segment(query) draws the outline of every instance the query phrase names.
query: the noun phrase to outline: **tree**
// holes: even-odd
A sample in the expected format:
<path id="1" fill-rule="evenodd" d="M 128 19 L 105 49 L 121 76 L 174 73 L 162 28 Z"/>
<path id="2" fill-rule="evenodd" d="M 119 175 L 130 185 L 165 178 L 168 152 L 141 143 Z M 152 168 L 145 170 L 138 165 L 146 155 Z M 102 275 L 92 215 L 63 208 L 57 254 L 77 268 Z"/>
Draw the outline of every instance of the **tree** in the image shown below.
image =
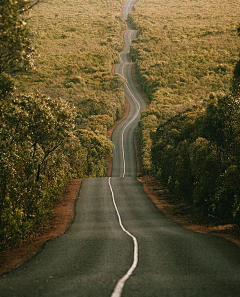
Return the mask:
<path id="1" fill-rule="evenodd" d="M 112 142 L 102 135 L 98 135 L 91 131 L 83 129 L 79 129 L 74 132 L 74 133 L 78 138 L 83 148 L 86 149 L 87 153 L 87 170 L 86 175 L 88 175 L 94 177 L 99 176 L 103 176 L 107 173 L 105 171 L 106 165 L 106 160 L 108 160 L 112 155 L 112 151 L 113 147 Z"/>
<path id="2" fill-rule="evenodd" d="M 57 193 L 61 192 L 67 178 L 70 174 L 70 166 L 68 149 L 73 149 L 75 137 L 73 135 L 75 117 L 76 115 L 72 107 L 64 101 L 59 99 L 52 99 L 38 93 L 37 95 L 23 95 L 17 97 L 13 96 L 6 101 L 2 101 L 2 112 L 0 116 L 0 222 L 2 228 L 0 231 L 0 243 L 5 241 L 14 242 L 18 239 L 23 237 L 37 226 L 41 225 L 45 218 L 49 212 L 49 208 Z M 77 147 L 74 152 L 81 150 L 81 147 Z"/>
<path id="3" fill-rule="evenodd" d="M 20 0 L 15 1 L 11 0 L 6 1 L 4 0 L 0 0 L 0 75 L 3 73 L 12 73 L 25 67 L 29 63 L 31 56 L 31 48 L 30 43 L 28 38 L 28 34 L 26 24 L 22 18 L 21 19 L 20 10 L 24 10 L 26 6 L 28 1 Z"/>
<path id="4" fill-rule="evenodd" d="M 33 63 L 32 55 L 33 51 L 31 47 L 30 42 L 28 38 L 28 33 L 26 25 L 20 14 L 21 11 L 24 11 L 29 1 L 21 0 L 10 0 L 6 1 L 4 0 L 0 0 L 0 100 L 6 100 L 8 96 L 14 89 L 14 81 L 12 76 L 15 72 L 25 68 Z"/>

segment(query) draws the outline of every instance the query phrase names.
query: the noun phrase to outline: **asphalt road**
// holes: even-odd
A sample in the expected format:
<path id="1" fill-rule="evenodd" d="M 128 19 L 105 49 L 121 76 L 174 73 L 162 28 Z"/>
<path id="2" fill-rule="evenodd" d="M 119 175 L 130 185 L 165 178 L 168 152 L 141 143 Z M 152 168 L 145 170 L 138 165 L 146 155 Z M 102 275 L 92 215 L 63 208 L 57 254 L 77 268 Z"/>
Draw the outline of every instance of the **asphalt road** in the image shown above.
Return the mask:
<path id="1" fill-rule="evenodd" d="M 137 170 L 133 136 L 140 116 L 140 110 L 145 107 L 145 102 L 134 85 L 131 76 L 132 64 L 128 59 L 129 46 L 132 38 L 136 37 L 136 31 L 128 30 L 125 34 L 125 49 L 120 55 L 120 63 L 116 68 L 116 72 L 127 77 L 126 92 L 126 97 L 130 104 L 130 111 L 128 116 L 115 130 L 113 134 L 113 140 L 115 144 L 112 177 L 87 179 L 83 182 L 76 206 L 76 214 L 74 222 L 66 234 L 47 243 L 41 252 L 32 259 L 0 280 L 0 297 L 29 296 L 67 296 L 126 296 L 171 297 L 196 296 L 206 297 L 240 296 L 240 248 L 233 244 L 219 237 L 200 234 L 185 230 L 178 224 L 168 219 L 160 212 L 146 195 L 141 184 L 136 180 Z M 123 17 L 125 20 L 134 1 L 127 1 L 123 10 Z"/>

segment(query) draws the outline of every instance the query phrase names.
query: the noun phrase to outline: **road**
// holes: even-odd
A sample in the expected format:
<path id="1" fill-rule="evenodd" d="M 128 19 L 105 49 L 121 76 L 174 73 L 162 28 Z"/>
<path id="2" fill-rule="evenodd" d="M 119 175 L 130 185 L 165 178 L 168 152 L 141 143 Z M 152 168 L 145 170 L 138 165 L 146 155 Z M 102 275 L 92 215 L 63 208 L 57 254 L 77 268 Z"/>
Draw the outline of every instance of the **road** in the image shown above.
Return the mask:
<path id="1" fill-rule="evenodd" d="M 136 37 L 136 30 L 127 30 L 124 35 L 125 43 L 125 49 L 120 54 L 120 62 L 116 68 L 116 72 L 126 77 L 127 81 L 125 87 L 126 97 L 130 104 L 129 116 L 114 130 L 112 138 L 115 144 L 113 163 L 112 177 L 87 179 L 83 181 L 80 193 L 76 205 L 76 214 L 74 223 L 64 235 L 48 242 L 40 253 L 19 268 L 14 270 L 5 277 L 0 279 L 0 297 L 37 296 L 51 297 L 58 296 L 110 296 L 114 297 L 123 296 L 171 297 L 196 296 L 207 297 L 220 296 L 239 296 L 240 288 L 240 248 L 233 244 L 219 237 L 195 233 L 184 229 L 178 224 L 166 218 L 155 206 L 147 196 L 137 178 L 136 156 L 134 145 L 134 132 L 140 116 L 140 112 L 146 105 L 141 95 L 136 88 L 131 77 L 132 64 L 128 59 L 128 53 L 132 38 Z M 127 1 L 123 9 L 123 17 L 125 20 L 135 1 Z"/>

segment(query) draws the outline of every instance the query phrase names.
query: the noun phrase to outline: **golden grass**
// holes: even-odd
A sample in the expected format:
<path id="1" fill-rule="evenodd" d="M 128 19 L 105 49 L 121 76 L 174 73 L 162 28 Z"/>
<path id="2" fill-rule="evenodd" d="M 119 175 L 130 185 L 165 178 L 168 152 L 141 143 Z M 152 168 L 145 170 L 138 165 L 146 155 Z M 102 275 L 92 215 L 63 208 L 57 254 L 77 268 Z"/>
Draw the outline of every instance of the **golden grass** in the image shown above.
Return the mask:
<path id="1" fill-rule="evenodd" d="M 120 88 L 116 89 L 111 89 L 111 84 L 112 76 L 111 71 L 112 65 L 118 61 L 118 52 L 123 48 L 123 42 L 120 34 L 124 27 L 124 24 L 121 18 L 121 8 L 124 0 L 103 0 L 93 1 L 67 0 L 63 1 L 55 0 L 50 1 L 41 1 L 29 11 L 28 20 L 33 43 L 36 49 L 35 62 L 35 70 L 20 76 L 20 88 L 25 91 L 31 91 L 35 92 L 38 90 L 52 97 L 61 98 L 71 101 L 79 107 L 79 118 L 86 114 L 84 110 L 86 103 L 83 108 L 80 103 L 87 100 L 94 101 L 101 101 L 102 109 L 107 109 L 106 104 L 113 105 L 111 108 L 111 115 L 115 121 L 116 113 L 120 116 L 124 110 L 123 93 Z M 95 111 L 95 114 L 105 114 L 101 111 Z"/>
<path id="2" fill-rule="evenodd" d="M 153 89 L 150 88 L 151 96 L 157 99 L 160 97 L 168 99 L 177 103 L 195 102 L 207 99 L 210 92 L 223 91 L 228 91 L 232 75 L 233 68 L 238 58 L 238 45 L 236 29 L 240 19 L 239 1 L 215 0 L 210 1 L 202 0 L 189 0 L 177 2 L 173 0 L 166 1 L 160 0 L 150 0 L 146 1 L 140 0 L 136 2 L 136 11 L 131 15 L 140 32 L 138 42 L 134 47 L 138 54 L 138 58 L 137 62 L 141 71 L 141 75 L 145 77 L 146 84 L 150 86 L 154 81 L 158 81 L 158 85 Z"/>

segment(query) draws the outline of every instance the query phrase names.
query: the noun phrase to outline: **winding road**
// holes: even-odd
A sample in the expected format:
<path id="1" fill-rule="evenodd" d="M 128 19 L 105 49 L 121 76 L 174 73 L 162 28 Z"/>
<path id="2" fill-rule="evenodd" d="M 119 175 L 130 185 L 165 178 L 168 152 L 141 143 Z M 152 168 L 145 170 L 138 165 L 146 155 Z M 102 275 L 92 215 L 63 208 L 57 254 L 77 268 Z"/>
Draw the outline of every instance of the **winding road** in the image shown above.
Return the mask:
<path id="1" fill-rule="evenodd" d="M 114 131 L 112 138 L 115 145 L 113 160 L 112 177 L 87 179 L 83 181 L 80 193 L 76 205 L 76 214 L 74 223 L 64 235 L 48 242 L 38 254 L 28 262 L 0 279 L 0 296 L 58 297 L 63 296 L 69 297 L 74 296 L 130 296 L 167 297 L 199 296 L 203 297 L 240 296 L 240 248 L 233 244 L 219 237 L 194 233 L 184 229 L 178 224 L 166 218 L 155 206 L 147 196 L 137 178 L 136 156 L 134 142 L 134 133 L 140 117 L 140 111 L 147 105 L 135 86 L 132 79 L 132 64 L 129 60 L 128 54 L 132 39 L 136 37 L 136 31 L 128 29 L 124 34 L 125 48 L 120 54 L 120 62 L 116 68 L 116 73 L 123 75 L 126 79 L 125 92 L 130 108 L 127 118 L 120 123 Z M 135 1 L 127 0 L 123 9 L 123 18 L 125 21 Z"/>

